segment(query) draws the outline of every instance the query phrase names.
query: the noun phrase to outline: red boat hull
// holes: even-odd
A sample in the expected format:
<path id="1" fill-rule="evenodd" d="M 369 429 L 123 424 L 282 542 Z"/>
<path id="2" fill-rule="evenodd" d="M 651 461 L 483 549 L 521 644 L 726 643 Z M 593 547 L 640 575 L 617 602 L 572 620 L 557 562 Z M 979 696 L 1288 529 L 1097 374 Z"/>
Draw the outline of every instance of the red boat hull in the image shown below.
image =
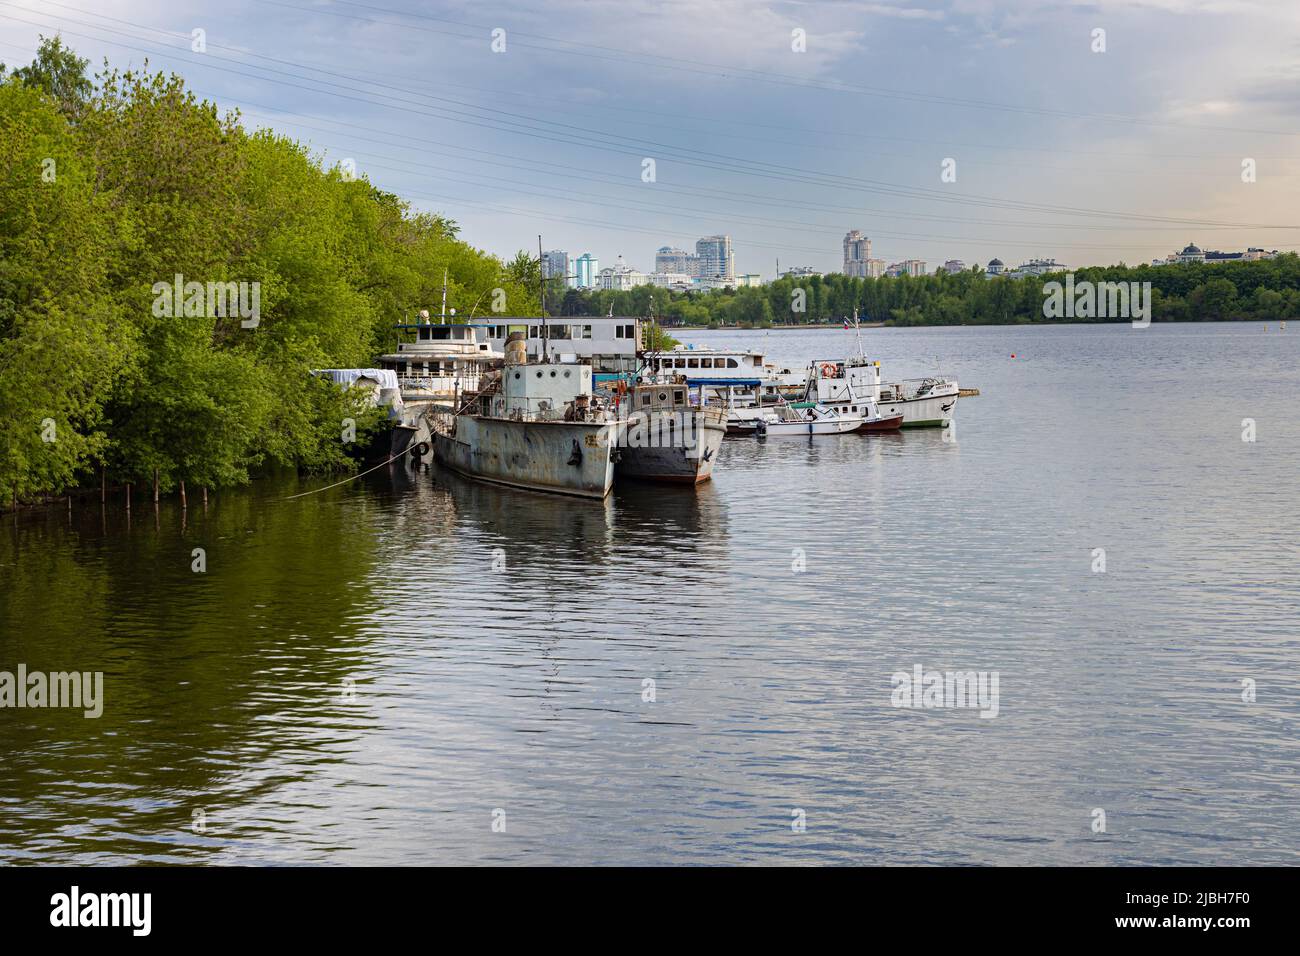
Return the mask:
<path id="1" fill-rule="evenodd" d="M 900 430 L 902 426 L 903 417 L 902 414 L 889 418 L 871 422 L 864 422 L 856 431 L 863 432 L 878 432 Z"/>

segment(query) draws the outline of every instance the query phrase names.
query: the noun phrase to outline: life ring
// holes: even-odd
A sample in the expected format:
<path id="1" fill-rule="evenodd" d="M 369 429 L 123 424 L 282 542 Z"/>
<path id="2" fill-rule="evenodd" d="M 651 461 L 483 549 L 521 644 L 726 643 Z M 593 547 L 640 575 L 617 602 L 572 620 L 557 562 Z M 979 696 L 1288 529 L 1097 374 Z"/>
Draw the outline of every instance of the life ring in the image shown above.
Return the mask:
<path id="1" fill-rule="evenodd" d="M 430 450 L 430 444 L 426 441 L 422 441 L 414 448 L 414 457 L 422 457 L 428 454 Z"/>
<path id="2" fill-rule="evenodd" d="M 837 369 L 834 363 L 823 363 L 820 368 L 822 377 L 829 378 L 835 378 Z"/>

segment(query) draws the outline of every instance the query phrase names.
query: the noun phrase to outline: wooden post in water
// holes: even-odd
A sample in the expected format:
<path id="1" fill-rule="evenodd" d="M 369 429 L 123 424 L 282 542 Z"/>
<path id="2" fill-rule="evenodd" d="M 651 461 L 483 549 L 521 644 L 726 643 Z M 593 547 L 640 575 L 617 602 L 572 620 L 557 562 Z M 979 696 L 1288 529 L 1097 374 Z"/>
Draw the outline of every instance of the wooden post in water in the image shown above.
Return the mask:
<path id="1" fill-rule="evenodd" d="M 208 489 L 204 485 L 202 499 L 203 497 L 203 506 L 206 513 L 208 502 Z"/>
<path id="2" fill-rule="evenodd" d="M 125 487 L 126 497 L 126 509 L 129 513 L 131 509 L 131 494 L 132 486 L 130 482 L 127 482 Z"/>
<path id="3" fill-rule="evenodd" d="M 156 505 L 159 500 L 159 469 L 155 465 L 153 476 L 153 500 Z"/>
<path id="4" fill-rule="evenodd" d="M 106 468 L 101 464 L 101 504 L 106 503 Z"/>
<path id="5" fill-rule="evenodd" d="M 184 480 L 181 480 L 179 486 L 180 497 L 182 509 L 187 509 L 187 500 L 186 489 Z"/>

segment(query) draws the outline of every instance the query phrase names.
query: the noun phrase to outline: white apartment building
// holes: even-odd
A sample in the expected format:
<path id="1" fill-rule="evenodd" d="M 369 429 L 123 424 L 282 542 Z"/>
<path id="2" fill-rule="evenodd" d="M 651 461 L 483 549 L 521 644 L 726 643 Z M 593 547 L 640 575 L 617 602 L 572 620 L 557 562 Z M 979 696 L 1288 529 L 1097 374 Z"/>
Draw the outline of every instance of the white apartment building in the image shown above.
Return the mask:
<path id="1" fill-rule="evenodd" d="M 860 277 L 868 277 L 868 263 L 871 259 L 871 240 L 856 229 L 848 232 L 843 240 L 843 274 L 847 276 Z"/>
<path id="2" fill-rule="evenodd" d="M 627 265 L 620 254 L 617 260 L 615 266 L 601 270 L 599 274 L 599 289 L 609 291 L 625 291 L 649 283 L 649 276 Z"/>
<path id="3" fill-rule="evenodd" d="M 730 236 L 724 235 L 702 237 L 696 244 L 696 254 L 699 259 L 699 273 L 700 277 L 735 280 L 735 268 L 734 255 Z"/>

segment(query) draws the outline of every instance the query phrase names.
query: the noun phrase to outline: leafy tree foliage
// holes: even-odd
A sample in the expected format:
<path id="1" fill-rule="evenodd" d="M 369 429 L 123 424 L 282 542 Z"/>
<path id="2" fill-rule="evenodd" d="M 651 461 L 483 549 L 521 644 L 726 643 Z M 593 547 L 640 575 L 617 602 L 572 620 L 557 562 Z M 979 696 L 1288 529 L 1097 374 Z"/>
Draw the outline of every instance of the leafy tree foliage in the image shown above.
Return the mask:
<path id="1" fill-rule="evenodd" d="M 670 324 L 762 326 L 766 325 L 839 322 L 857 311 L 862 319 L 902 325 L 1010 324 L 1049 321 L 1129 321 L 1125 319 L 1044 319 L 1044 284 L 1065 277 L 988 278 L 978 268 L 959 273 L 862 279 L 837 274 L 776 280 L 762 287 L 678 293 L 644 285 L 626 292 L 571 290 L 548 300 L 548 311 L 568 316 L 615 314 L 659 317 Z M 1226 263 L 1091 267 L 1074 270 L 1075 282 L 1152 282 L 1154 321 L 1195 321 L 1290 318 L 1300 316 L 1300 258 L 1291 252 L 1268 260 Z"/>
<path id="2" fill-rule="evenodd" d="M 449 305 L 464 314 L 486 310 L 500 288 L 512 314 L 537 314 L 536 262 L 505 264 L 457 239 L 458 226 L 440 215 L 414 212 L 398 198 L 324 164 L 300 144 L 266 131 L 247 132 L 239 118 L 195 97 L 175 74 L 106 70 L 91 83 L 82 60 L 56 40 L 43 42 L 37 61 L 0 82 L 0 502 L 60 491 L 104 473 L 109 481 L 216 487 L 245 482 L 260 469 L 289 466 L 320 471 L 354 466 L 340 435 L 344 418 L 356 421 L 359 440 L 383 415 L 309 371 L 314 368 L 367 366 L 395 344 L 393 326 L 421 308 L 439 308 L 445 274 Z M 235 309 L 161 301 L 155 287 L 173 287 L 176 277 L 202 285 L 233 283 L 260 289 L 258 322 L 251 328 Z"/>

